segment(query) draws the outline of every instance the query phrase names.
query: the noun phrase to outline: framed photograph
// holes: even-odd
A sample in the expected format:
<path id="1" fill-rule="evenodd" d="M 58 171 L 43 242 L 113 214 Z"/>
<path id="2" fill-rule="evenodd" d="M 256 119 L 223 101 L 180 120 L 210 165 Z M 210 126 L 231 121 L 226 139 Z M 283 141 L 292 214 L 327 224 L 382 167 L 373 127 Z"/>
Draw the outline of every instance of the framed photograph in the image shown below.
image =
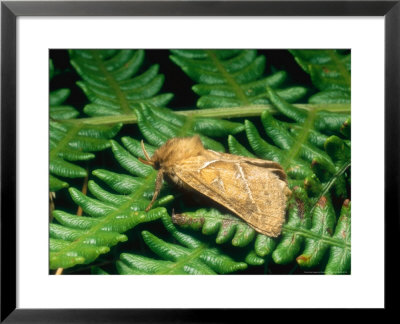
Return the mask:
<path id="1" fill-rule="evenodd" d="M 388 296 L 392 288 L 384 284 L 392 276 L 390 253 L 399 230 L 393 214 L 398 215 L 399 31 L 399 1 L 133 1 L 118 2 L 4 1 L 2 5 L 1 200 L 1 320 L 7 323 L 31 322 L 65 322 L 200 321 L 226 321 L 225 310 L 253 312 L 279 308 L 390 308 L 393 302 Z"/>

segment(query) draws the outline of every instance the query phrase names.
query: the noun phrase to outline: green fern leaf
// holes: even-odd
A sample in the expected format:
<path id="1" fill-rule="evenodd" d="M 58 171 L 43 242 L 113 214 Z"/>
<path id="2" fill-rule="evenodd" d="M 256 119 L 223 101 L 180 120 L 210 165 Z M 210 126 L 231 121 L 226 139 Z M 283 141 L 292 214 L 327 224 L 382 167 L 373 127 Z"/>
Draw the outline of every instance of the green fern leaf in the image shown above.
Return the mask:
<path id="1" fill-rule="evenodd" d="M 248 245 L 254 239 L 256 234 L 255 230 L 248 226 L 237 217 L 227 214 L 222 213 L 216 209 L 211 208 L 209 209 L 200 209 L 193 212 L 186 212 L 182 214 L 173 214 L 172 218 L 173 222 L 183 228 L 190 228 L 196 230 L 201 230 L 203 234 L 208 235 L 216 234 L 216 242 L 219 244 L 225 243 L 231 240 L 233 245 L 239 247 Z"/>
<path id="2" fill-rule="evenodd" d="M 278 162 L 286 169 L 289 176 L 294 179 L 305 179 L 305 185 L 308 186 L 309 192 L 314 191 L 322 191 L 324 195 L 328 191 L 319 189 L 324 187 L 329 188 L 333 185 L 337 194 L 342 197 L 346 198 L 347 194 L 345 185 L 346 181 L 344 173 L 350 164 L 350 148 L 346 142 L 346 132 L 342 131 L 344 127 L 348 127 L 350 116 L 346 114 L 341 114 L 324 111 L 308 113 L 297 108 L 286 102 L 281 98 L 270 88 L 267 88 L 271 99 L 278 110 L 287 117 L 295 120 L 301 127 L 301 133 L 296 130 L 291 132 L 292 124 L 282 123 L 274 119 L 267 111 L 262 114 L 262 123 L 267 134 L 280 149 L 280 156 L 272 156 L 269 153 L 269 158 Z M 325 139 L 324 148 L 325 152 L 315 146 L 316 137 Z M 328 137 L 331 134 L 337 134 L 343 137 L 343 140 L 335 135 Z M 250 144 L 254 147 L 256 147 L 249 139 Z M 318 199 L 322 197 L 320 194 Z"/>
<path id="3" fill-rule="evenodd" d="M 344 274 L 350 272 L 351 264 L 351 251 L 350 247 L 351 237 L 351 205 L 349 200 L 346 200 L 343 205 L 333 238 L 343 242 L 343 246 L 334 246 L 331 248 L 330 255 L 327 265 L 325 269 L 325 274 Z"/>
<path id="4" fill-rule="evenodd" d="M 335 215 L 332 205 L 327 198 L 322 197 L 317 204 L 310 220 L 305 213 L 302 218 L 293 213 L 289 216 L 288 223 L 284 225 L 284 232 L 281 240 L 272 254 L 272 258 L 276 263 L 283 264 L 291 262 L 296 258 L 297 263 L 304 268 L 311 268 L 319 265 L 325 255 L 329 253 L 329 259 L 328 264 L 325 269 L 325 274 L 345 274 L 350 272 L 350 222 L 349 201 L 345 202 L 342 209 L 341 217 L 336 225 L 335 235 L 332 235 L 333 227 L 336 222 Z M 302 254 L 296 257 L 304 245 Z M 298 226 L 297 222 L 301 222 L 302 226 Z"/>
<path id="5" fill-rule="evenodd" d="M 76 117 L 80 113 L 71 106 L 62 106 L 65 100 L 69 97 L 70 93 L 69 89 L 64 88 L 56 90 L 50 92 L 49 97 L 49 114 L 51 119 L 68 119 Z M 50 175 L 49 180 L 49 185 L 50 191 L 57 191 L 64 188 L 68 187 L 68 183 L 63 181 L 52 175 Z M 55 74 L 55 70 L 54 65 L 52 59 L 49 62 L 49 74 L 50 82 Z"/>
<path id="6" fill-rule="evenodd" d="M 155 173 L 151 173 L 145 178 L 139 178 L 131 177 L 136 186 L 130 186 L 130 193 L 126 188 L 120 189 L 120 194 L 112 194 L 103 189 L 92 180 L 88 184 L 89 191 L 97 198 L 87 197 L 74 188 L 70 188 L 71 197 L 82 209 L 88 216 L 78 216 L 56 210 L 52 213 L 58 224 L 54 223 L 50 224 L 50 269 L 60 268 L 67 268 L 79 264 L 92 262 L 101 254 L 108 252 L 110 247 L 126 240 L 126 236 L 123 233 L 141 223 L 150 221 L 160 218 L 166 212 L 164 208 L 155 208 L 147 213 L 143 211 L 149 203 L 148 192 L 154 190 Z M 98 169 L 96 173 L 108 185 L 117 184 L 114 175 Z M 158 200 L 156 205 L 160 206 L 171 201 L 172 196 L 164 196 L 163 199 Z"/>
<path id="7" fill-rule="evenodd" d="M 143 211 L 147 206 L 154 191 L 154 184 L 156 173 L 152 168 L 140 162 L 127 151 L 114 141 L 108 141 L 116 159 L 125 169 L 133 175 L 120 175 L 104 170 L 96 170 L 92 173 L 97 176 L 119 194 L 111 194 L 92 181 L 88 182 L 88 188 L 95 198 L 91 198 L 71 187 L 70 192 L 71 198 L 91 217 L 76 216 L 57 210 L 53 212 L 53 217 L 61 224 L 50 224 L 51 249 L 50 264 L 51 269 L 72 267 L 78 264 L 93 262 L 100 254 L 108 252 L 110 247 L 126 240 L 126 236 L 121 234 L 140 223 L 157 219 L 166 211 L 162 208 L 156 208 L 147 213 Z M 173 197 L 167 195 L 158 200 L 154 206 L 158 206 L 168 203 Z M 86 135 L 93 134 L 93 129 L 86 129 Z"/>
<path id="8" fill-rule="evenodd" d="M 295 187 L 293 190 L 293 198 L 288 209 L 288 219 L 283 228 L 283 234 L 272 254 L 272 257 L 275 263 L 284 264 L 291 262 L 298 255 L 301 250 L 304 237 L 301 233 L 310 227 L 311 220 L 311 216 L 309 212 L 309 203 L 307 199 L 307 195 L 303 189 L 299 187 Z M 292 228 L 293 232 L 290 231 Z M 292 233 L 298 231 L 294 234 Z"/>
<path id="9" fill-rule="evenodd" d="M 286 74 L 283 70 L 266 77 L 263 76 L 265 69 L 265 57 L 257 54 L 256 50 L 170 50 L 174 54 L 169 57 L 176 64 L 181 67 L 184 72 L 198 84 L 192 87 L 194 92 L 201 96 L 197 103 L 198 108 L 230 107 L 269 104 L 268 96 L 265 90 L 267 86 L 276 88 L 282 85 L 286 78 Z M 305 87 L 292 87 L 281 90 L 277 90 L 279 94 L 287 100 L 293 102 L 303 97 L 306 93 Z"/>
<path id="10" fill-rule="evenodd" d="M 76 109 L 69 105 L 62 105 L 66 101 L 70 94 L 70 89 L 62 88 L 63 89 L 58 89 L 50 92 L 49 97 L 50 114 L 50 118 L 54 120 L 58 120 L 71 119 L 76 117 L 80 114 Z M 55 70 L 54 65 L 52 60 L 50 60 L 49 75 L 51 80 L 55 74 Z"/>
<path id="11" fill-rule="evenodd" d="M 62 120 L 71 119 L 76 117 L 80 114 L 75 108 L 69 105 L 63 105 L 63 104 L 70 94 L 70 90 L 66 88 L 55 90 L 50 92 L 49 102 L 50 104 L 50 118 L 54 120 Z"/>
<path id="12" fill-rule="evenodd" d="M 108 116 L 124 114 L 134 114 L 133 109 L 140 103 L 146 102 L 156 106 L 165 106 L 172 98 L 172 94 L 165 94 L 157 95 L 163 85 L 164 79 L 164 75 L 158 74 L 159 66 L 154 64 L 146 71 L 138 75 L 139 70 L 142 68 L 145 54 L 143 50 L 74 50 L 70 51 L 71 63 L 83 80 L 77 83 L 81 88 L 92 103 L 87 105 L 84 109 L 85 113 L 90 116 Z"/>
<path id="13" fill-rule="evenodd" d="M 289 206 L 288 221 L 284 224 L 282 237 L 275 239 L 264 235 L 258 234 L 243 221 L 232 215 L 222 214 L 214 209 L 207 210 L 201 209 L 194 212 L 187 212 L 172 216 L 172 221 L 181 227 L 197 230 L 201 229 L 203 234 L 210 235 L 217 233 L 215 242 L 222 244 L 232 239 L 232 244 L 239 247 L 244 247 L 255 239 L 253 253 L 246 258 L 247 263 L 253 265 L 263 264 L 265 260 L 259 258 L 271 255 L 275 263 L 286 264 L 296 260 L 299 265 L 304 268 L 311 268 L 319 265 L 324 255 L 329 254 L 329 262 L 325 273 L 348 273 L 350 264 L 350 226 L 348 202 L 344 204 L 341 217 L 337 225 L 335 235 L 331 235 L 336 222 L 332 204 L 324 197 L 318 202 L 317 207 L 311 216 L 310 209 L 310 202 L 304 190 L 295 186 L 293 198 Z"/>
<path id="14" fill-rule="evenodd" d="M 310 74 L 312 82 L 321 92 L 318 93 L 310 97 L 309 102 L 312 103 L 350 103 L 351 99 L 351 55 L 349 54 L 344 55 L 335 50 L 290 50 L 298 64 L 302 67 L 304 71 Z"/>
<path id="15" fill-rule="evenodd" d="M 213 247 L 209 244 L 196 239 L 189 235 L 182 232 L 178 231 L 171 221 L 171 219 L 168 215 L 164 215 L 161 219 L 173 238 L 180 243 L 180 245 L 166 242 L 146 231 L 142 231 L 142 235 L 145 242 L 153 252 L 163 259 L 161 260 L 125 253 L 121 254 L 121 261 L 117 263 L 117 267 L 120 274 L 204 274 L 229 273 L 248 268 L 245 262 L 237 262 L 222 253 L 220 249 Z"/>
<path id="16" fill-rule="evenodd" d="M 77 216 L 60 211 L 53 211 L 54 218 L 62 225 L 54 223 L 50 224 L 50 269 L 65 268 L 69 268 L 79 264 L 87 264 L 92 262 L 101 254 L 109 252 L 111 246 L 127 240 L 127 236 L 122 233 L 141 223 L 153 220 L 159 218 L 166 210 L 162 208 L 157 208 L 147 213 L 142 211 L 131 211 L 127 208 L 115 208 L 110 212 L 106 210 L 111 207 L 105 204 L 90 207 L 92 217 Z M 70 189 L 71 194 L 79 195 L 77 191 Z"/>
<path id="17" fill-rule="evenodd" d="M 68 178 L 75 178 L 84 177 L 88 174 L 85 169 L 70 162 L 81 161 L 85 161 L 94 158 L 93 152 L 103 150 L 110 146 L 109 139 L 115 136 L 123 125 L 121 124 L 106 126 L 86 126 L 82 123 L 71 123 L 50 121 L 50 162 L 49 166 L 50 172 L 50 191 L 56 191 L 69 185 L 67 183 L 57 179 L 57 176 Z"/>
<path id="18" fill-rule="evenodd" d="M 166 108 L 156 107 L 151 107 L 148 105 L 142 104 L 140 109 L 135 110 L 138 120 L 138 125 L 141 132 L 148 142 L 155 146 L 160 146 L 166 142 L 169 138 L 191 136 L 195 134 L 199 135 L 205 147 L 218 151 L 225 151 L 224 146 L 207 136 L 216 137 L 239 133 L 244 129 L 243 125 L 239 123 L 222 120 L 208 118 L 188 117 L 176 114 Z"/>
<path id="19" fill-rule="evenodd" d="M 73 178 L 85 177 L 87 174 L 86 170 L 80 166 L 72 163 L 78 161 L 86 161 L 94 158 L 95 156 L 92 152 L 103 150 L 110 146 L 109 139 L 115 136 L 123 125 L 121 124 L 102 126 L 90 126 L 78 121 L 71 122 L 70 119 L 75 118 L 79 113 L 76 109 L 70 106 L 62 105 L 70 94 L 70 89 L 63 88 L 50 92 L 50 116 L 51 120 L 49 129 L 50 133 L 50 174 L 49 185 L 50 191 L 56 191 L 68 187 L 68 183 L 56 177 Z M 50 59 L 50 79 L 55 74 L 53 63 Z"/>
<path id="20" fill-rule="evenodd" d="M 269 253 L 275 245 L 275 240 L 264 235 L 259 234 L 245 222 L 236 216 L 229 214 L 225 214 L 217 209 L 211 208 L 208 209 L 202 208 L 193 212 L 189 211 L 179 214 L 173 214 L 172 219 L 173 223 L 178 225 L 183 228 L 186 228 L 197 231 L 201 230 L 202 234 L 207 235 L 212 235 L 216 234 L 216 244 L 223 244 L 230 241 L 233 246 L 241 248 L 247 246 L 254 241 L 254 249 L 248 250 L 244 261 L 250 265 L 259 265 L 264 263 L 263 257 Z"/>

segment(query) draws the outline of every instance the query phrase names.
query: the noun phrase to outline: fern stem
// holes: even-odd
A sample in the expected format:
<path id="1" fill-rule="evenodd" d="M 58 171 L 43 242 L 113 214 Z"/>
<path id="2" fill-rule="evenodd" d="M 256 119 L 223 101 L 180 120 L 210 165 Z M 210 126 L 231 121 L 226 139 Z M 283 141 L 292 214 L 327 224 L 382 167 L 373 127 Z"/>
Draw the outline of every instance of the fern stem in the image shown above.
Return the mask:
<path id="1" fill-rule="evenodd" d="M 232 76 L 221 63 L 214 51 L 210 50 L 206 50 L 206 52 L 211 60 L 215 65 L 219 71 L 224 77 L 229 85 L 233 88 L 238 98 L 241 102 L 242 103 L 246 105 L 250 104 L 250 103 L 240 86 Z"/>
<path id="2" fill-rule="evenodd" d="M 196 260 L 204 251 L 208 247 L 204 244 L 201 244 L 184 257 L 178 258 L 178 259 L 171 267 L 167 267 L 165 270 L 154 273 L 158 275 L 165 274 L 174 273 L 174 269 L 179 269 L 183 268 L 183 265 L 188 264 L 192 261 Z"/>
<path id="3" fill-rule="evenodd" d="M 76 135 L 81 129 L 84 125 L 80 123 L 76 123 L 73 128 L 69 129 L 68 131 L 61 141 L 59 141 L 56 147 L 50 151 L 50 160 L 57 157 L 59 152 L 63 149 L 68 146 L 68 144 Z"/>
<path id="4" fill-rule="evenodd" d="M 335 64 L 339 70 L 345 80 L 347 86 L 351 89 L 351 77 L 349 73 L 343 63 L 340 59 L 336 51 L 330 50 L 329 49 L 328 54 L 329 56 Z"/>
<path id="5" fill-rule="evenodd" d="M 179 136 L 183 136 L 187 135 L 189 130 L 192 129 L 194 122 L 194 120 L 193 115 L 188 115 L 186 120 L 184 124 L 181 128 L 179 132 Z"/>
<path id="6" fill-rule="evenodd" d="M 84 179 L 84 181 L 82 189 L 82 193 L 85 195 L 87 194 L 88 180 L 88 174 Z M 55 275 L 62 275 L 64 268 L 58 268 L 55 273 Z M 79 206 L 76 214 L 78 215 L 76 216 L 82 216 L 82 213 L 83 211 L 81 206 Z M 87 171 L 88 171 L 87 167 L 86 170 Z"/>
<path id="7" fill-rule="evenodd" d="M 313 124 L 316 117 L 316 110 L 312 110 L 308 115 L 308 116 L 296 141 L 295 145 L 293 145 L 287 153 L 285 159 L 282 164 L 283 168 L 287 169 L 289 164 L 296 158 L 300 150 L 302 149 L 303 145 L 307 140 L 308 135 L 311 129 Z"/>
<path id="8" fill-rule="evenodd" d="M 133 114 L 133 111 L 130 109 L 129 104 L 126 98 L 119 85 L 115 79 L 107 70 L 102 59 L 100 57 L 97 51 L 93 51 L 93 56 L 96 63 L 111 87 L 114 91 L 116 95 L 119 100 L 119 103 L 121 108 L 124 113 L 129 114 Z"/>
<path id="9" fill-rule="evenodd" d="M 320 241 L 332 246 L 336 246 L 341 248 L 344 249 L 351 249 L 351 244 L 347 243 L 344 243 L 344 242 L 331 237 L 323 236 L 322 237 L 318 235 L 317 235 L 310 231 L 305 229 L 293 227 L 284 224 L 283 227 L 283 232 L 289 231 L 295 233 L 304 237 L 313 239 L 317 241 Z"/>
<path id="10" fill-rule="evenodd" d="M 330 181 L 326 183 L 318 197 L 317 197 L 315 201 L 318 202 L 321 198 L 322 197 L 327 194 L 336 181 L 351 165 L 351 161 L 347 161 L 347 162 L 342 165 L 342 166 L 330 180 Z M 315 203 L 312 208 L 310 212 L 312 213 L 314 210 L 317 204 L 318 203 Z"/>
<path id="11" fill-rule="evenodd" d="M 175 111 L 174 112 L 181 115 L 188 116 L 219 118 L 230 118 L 253 117 L 260 116 L 263 111 L 267 110 L 275 114 L 277 111 L 272 104 L 266 104 L 264 105 L 254 105 L 225 108 L 215 108 Z M 94 117 L 87 118 L 71 119 L 64 122 L 69 123 L 82 123 L 88 125 L 101 125 L 121 123 L 126 124 L 137 124 L 137 117 L 133 114 L 125 114 L 125 115 Z M 339 113 L 350 113 L 350 104 L 327 104 L 323 105 L 319 104 L 292 104 L 296 107 L 308 111 L 321 110 Z"/>

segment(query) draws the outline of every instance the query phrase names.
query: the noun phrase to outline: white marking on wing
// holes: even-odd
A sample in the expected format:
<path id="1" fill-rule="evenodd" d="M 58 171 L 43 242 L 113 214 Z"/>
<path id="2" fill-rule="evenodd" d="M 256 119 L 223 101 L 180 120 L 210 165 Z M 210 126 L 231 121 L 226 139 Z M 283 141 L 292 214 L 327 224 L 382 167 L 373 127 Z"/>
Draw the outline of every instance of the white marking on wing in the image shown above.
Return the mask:
<path id="1" fill-rule="evenodd" d="M 198 170 L 199 171 L 200 171 L 213 163 L 220 161 L 218 160 L 210 160 L 212 161 L 208 161 L 203 164 Z"/>
<path id="2" fill-rule="evenodd" d="M 216 177 L 211 183 L 211 184 L 215 184 L 213 183 L 217 184 L 217 186 L 225 192 L 225 189 L 224 184 L 221 178 L 220 177 Z"/>
<path id="3" fill-rule="evenodd" d="M 247 193 L 251 200 L 255 205 L 257 209 L 258 212 L 260 212 L 259 208 L 257 204 L 255 204 L 253 196 L 250 188 L 244 174 L 243 169 L 239 163 L 235 163 L 236 168 L 238 169 L 240 177 L 237 173 L 236 179 L 237 178 L 241 177 L 242 178 L 245 185 L 245 188 Z"/>

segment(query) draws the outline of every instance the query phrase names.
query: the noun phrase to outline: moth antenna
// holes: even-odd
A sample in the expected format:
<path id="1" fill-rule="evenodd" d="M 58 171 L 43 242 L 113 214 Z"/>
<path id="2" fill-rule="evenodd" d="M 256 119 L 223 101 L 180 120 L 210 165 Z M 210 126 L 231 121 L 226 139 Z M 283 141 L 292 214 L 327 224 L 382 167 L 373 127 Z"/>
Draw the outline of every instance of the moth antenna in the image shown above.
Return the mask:
<path id="1" fill-rule="evenodd" d="M 141 141 L 141 146 L 144 154 L 147 160 L 150 161 L 151 159 L 148 154 L 144 146 L 144 143 L 142 139 Z"/>
<path id="2" fill-rule="evenodd" d="M 145 160 L 140 157 L 137 159 L 144 164 L 148 165 L 153 166 L 153 162 Z"/>
<path id="3" fill-rule="evenodd" d="M 146 212 L 150 210 L 152 207 L 154 203 L 157 198 L 162 186 L 163 178 L 163 171 L 161 170 L 159 170 L 157 174 L 155 189 L 152 200 L 146 208 L 145 210 Z"/>

